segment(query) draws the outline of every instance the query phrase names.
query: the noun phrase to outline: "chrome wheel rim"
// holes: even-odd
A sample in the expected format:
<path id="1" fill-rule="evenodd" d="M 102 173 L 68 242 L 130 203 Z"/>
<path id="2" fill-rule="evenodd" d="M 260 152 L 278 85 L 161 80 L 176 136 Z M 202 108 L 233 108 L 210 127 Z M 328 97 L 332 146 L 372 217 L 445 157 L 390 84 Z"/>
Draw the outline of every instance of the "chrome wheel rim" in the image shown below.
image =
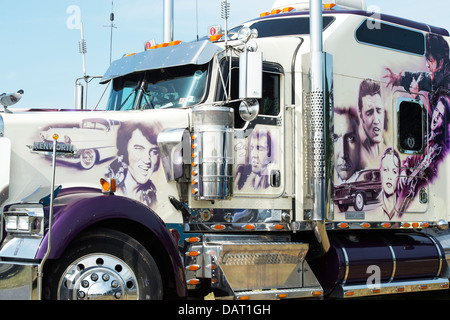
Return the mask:
<path id="1" fill-rule="evenodd" d="M 138 283 L 135 275 L 132 269 L 122 260 L 114 256 L 101 253 L 103 254 L 90 254 L 80 258 L 74 262 L 66 269 L 61 278 L 58 287 L 58 298 L 61 300 L 136 300 L 139 295 Z"/>

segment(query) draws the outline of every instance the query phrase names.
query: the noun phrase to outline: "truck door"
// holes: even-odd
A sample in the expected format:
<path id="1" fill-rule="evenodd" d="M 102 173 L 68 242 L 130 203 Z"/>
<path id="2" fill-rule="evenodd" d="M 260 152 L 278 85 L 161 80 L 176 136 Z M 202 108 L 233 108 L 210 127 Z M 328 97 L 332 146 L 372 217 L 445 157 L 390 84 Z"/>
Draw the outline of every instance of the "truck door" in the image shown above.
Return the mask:
<path id="1" fill-rule="evenodd" d="M 282 74 L 280 66 L 264 63 L 263 68 L 263 98 L 258 100 L 259 104 L 259 113 L 255 120 L 248 122 L 243 121 L 239 114 L 239 101 L 231 103 L 235 113 L 235 159 L 234 196 L 250 196 L 256 194 L 260 197 L 279 197 L 284 191 L 284 130 L 282 93 Z M 232 67 L 231 80 L 231 100 L 237 99 L 239 92 L 239 67 L 236 60 Z M 228 63 L 224 63 L 222 69 L 224 75 L 228 74 L 227 67 Z"/>

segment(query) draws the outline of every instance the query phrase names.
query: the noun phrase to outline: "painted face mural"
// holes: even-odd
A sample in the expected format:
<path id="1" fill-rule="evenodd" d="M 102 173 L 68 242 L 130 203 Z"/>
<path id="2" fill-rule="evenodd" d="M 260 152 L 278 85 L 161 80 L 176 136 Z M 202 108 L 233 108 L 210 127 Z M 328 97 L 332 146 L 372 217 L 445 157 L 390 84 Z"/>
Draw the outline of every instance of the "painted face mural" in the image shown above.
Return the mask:
<path id="1" fill-rule="evenodd" d="M 270 186 L 269 177 L 269 166 L 274 163 L 272 149 L 273 151 L 273 142 L 271 132 L 270 130 L 260 129 L 262 130 L 254 130 L 248 139 L 248 140 L 245 158 L 245 163 L 237 165 L 236 184 L 237 190 L 246 190 L 266 189 Z"/>
<path id="2" fill-rule="evenodd" d="M 133 132 L 127 147 L 128 157 L 128 169 L 131 177 L 139 184 L 147 183 L 151 178 L 151 176 L 155 170 L 159 160 L 159 150 L 157 145 L 151 143 L 138 128 Z"/>
<path id="3" fill-rule="evenodd" d="M 157 189 L 151 178 L 154 173 L 159 170 L 160 164 L 160 155 L 157 140 L 158 133 L 162 131 L 160 123 L 147 124 L 132 122 L 124 122 L 119 128 L 117 134 L 117 153 L 118 157 L 109 165 L 107 172 L 107 177 L 117 179 L 117 187 L 122 194 L 140 201 L 152 207 L 156 204 L 157 198 Z"/>
<path id="4" fill-rule="evenodd" d="M 335 168 L 339 181 L 347 181 L 352 178 L 359 166 L 360 154 L 360 139 L 358 133 L 358 129 L 359 123 L 355 112 L 350 109 L 339 109 L 335 108 L 334 139 L 334 158 Z"/>
<path id="5" fill-rule="evenodd" d="M 337 107 L 334 111 L 334 143 L 335 189 L 335 213 L 358 211 L 363 213 L 364 219 L 385 220 L 401 220 L 409 213 L 417 214 L 411 219 L 419 219 L 417 213 L 426 213 L 429 205 L 427 195 L 437 182 L 441 164 L 447 156 L 449 147 L 450 93 L 450 71 L 449 46 L 446 40 L 439 35 L 427 34 L 426 54 L 421 63 L 417 58 L 396 62 L 386 66 L 380 66 L 380 71 L 371 78 L 361 80 L 350 78 L 344 80 L 352 83 L 355 88 L 355 94 L 335 97 L 335 105 L 354 105 L 358 113 L 359 141 L 357 135 L 350 134 L 349 116 L 345 117 L 343 112 Z M 405 124 L 406 130 L 406 139 L 413 142 L 409 151 L 399 139 L 405 134 L 399 126 L 403 114 L 398 110 L 402 101 L 407 101 L 408 108 L 404 113 L 409 115 Z M 412 70 L 398 70 L 397 64 L 408 67 Z M 413 117 L 413 107 L 420 111 Z M 375 172 L 379 174 L 377 179 Z"/>

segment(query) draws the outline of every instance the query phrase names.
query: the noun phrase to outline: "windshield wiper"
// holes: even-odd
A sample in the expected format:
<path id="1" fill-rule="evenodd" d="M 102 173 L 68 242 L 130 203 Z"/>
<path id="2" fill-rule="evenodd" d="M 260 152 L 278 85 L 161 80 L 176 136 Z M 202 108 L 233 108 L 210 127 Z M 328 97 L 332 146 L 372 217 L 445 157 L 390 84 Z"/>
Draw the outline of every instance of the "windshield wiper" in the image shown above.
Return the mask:
<path id="1" fill-rule="evenodd" d="M 130 93 L 120 106 L 119 109 L 120 111 L 122 108 L 131 96 L 131 95 L 136 94 L 137 90 L 138 91 L 139 83 Z"/>
<path id="2" fill-rule="evenodd" d="M 144 100 L 145 99 L 146 104 L 145 106 L 151 105 L 151 109 L 155 109 L 153 102 L 153 98 L 149 91 L 148 93 L 145 88 L 142 88 L 143 96 Z M 141 109 L 145 109 L 144 106 L 141 106 Z M 147 98 L 148 95 L 150 99 L 150 102 Z"/>

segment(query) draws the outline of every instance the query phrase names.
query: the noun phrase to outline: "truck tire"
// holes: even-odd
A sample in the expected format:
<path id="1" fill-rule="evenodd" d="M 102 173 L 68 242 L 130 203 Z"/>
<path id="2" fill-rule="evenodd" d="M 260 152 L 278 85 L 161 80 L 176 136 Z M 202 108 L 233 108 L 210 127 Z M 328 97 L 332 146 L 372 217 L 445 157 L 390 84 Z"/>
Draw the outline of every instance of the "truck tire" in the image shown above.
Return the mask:
<path id="1" fill-rule="evenodd" d="M 84 233 L 71 244 L 59 260 L 51 264 L 44 274 L 44 284 L 43 297 L 47 299 L 58 300 L 154 300 L 162 299 L 163 294 L 162 281 L 158 268 L 153 258 L 143 246 L 134 239 L 123 233 L 109 229 L 96 229 Z"/>

